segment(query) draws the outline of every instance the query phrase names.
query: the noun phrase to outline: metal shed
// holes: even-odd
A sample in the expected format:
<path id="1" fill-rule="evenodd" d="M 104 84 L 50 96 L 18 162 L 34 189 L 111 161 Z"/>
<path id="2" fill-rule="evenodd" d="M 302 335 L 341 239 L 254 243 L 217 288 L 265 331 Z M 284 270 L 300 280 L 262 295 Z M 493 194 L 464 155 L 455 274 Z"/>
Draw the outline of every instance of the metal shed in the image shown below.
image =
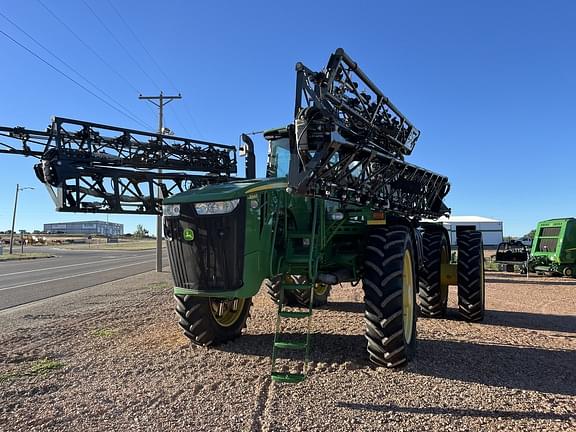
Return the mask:
<path id="1" fill-rule="evenodd" d="M 449 231 L 451 246 L 455 247 L 457 243 L 457 234 L 460 230 L 471 229 L 478 230 L 482 232 L 483 241 L 485 246 L 494 247 L 503 241 L 503 222 L 498 220 L 479 216 L 450 216 L 450 218 L 442 217 L 437 221 L 442 223 L 444 227 Z"/>

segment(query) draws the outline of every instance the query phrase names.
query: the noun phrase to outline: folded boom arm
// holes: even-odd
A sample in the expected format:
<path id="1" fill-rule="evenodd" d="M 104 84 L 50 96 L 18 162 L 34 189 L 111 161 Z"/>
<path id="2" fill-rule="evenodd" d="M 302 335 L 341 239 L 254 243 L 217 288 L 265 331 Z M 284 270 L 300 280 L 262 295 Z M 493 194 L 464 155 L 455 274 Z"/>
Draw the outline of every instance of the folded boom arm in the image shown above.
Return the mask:
<path id="1" fill-rule="evenodd" d="M 35 157 L 41 160 L 34 168 L 37 176 L 47 187 L 59 211 L 72 212 L 159 214 L 161 199 L 189 189 L 216 182 L 227 181 L 237 171 L 236 149 L 232 146 L 152 133 L 57 117 L 46 131 L 31 130 L 20 127 L 0 127 L 0 153 L 15 154 Z"/>
<path id="2" fill-rule="evenodd" d="M 412 152 L 420 133 L 341 48 L 330 57 L 326 68 L 320 72 L 314 72 L 300 63 L 296 64 L 297 78 L 295 120 L 291 133 L 289 187 L 294 193 L 364 206 L 380 211 L 392 211 L 404 216 L 420 218 L 436 218 L 450 211 L 442 201 L 450 188 L 446 177 L 405 162 L 404 157 Z"/>

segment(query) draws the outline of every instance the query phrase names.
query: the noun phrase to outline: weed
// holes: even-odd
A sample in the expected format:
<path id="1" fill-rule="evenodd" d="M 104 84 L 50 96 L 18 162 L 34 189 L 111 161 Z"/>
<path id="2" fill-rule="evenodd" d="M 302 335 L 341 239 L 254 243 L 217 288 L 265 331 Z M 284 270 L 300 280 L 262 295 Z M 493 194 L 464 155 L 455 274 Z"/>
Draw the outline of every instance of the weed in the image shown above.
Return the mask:
<path id="1" fill-rule="evenodd" d="M 60 361 L 47 358 L 43 358 L 35 361 L 30 364 L 29 367 L 14 371 L 8 372 L 0 373 L 0 382 L 4 382 L 28 376 L 32 376 L 45 375 L 51 371 L 59 369 L 64 367 L 64 363 Z"/>
<path id="2" fill-rule="evenodd" d="M 164 290 L 170 288 L 170 286 L 168 283 L 164 282 L 158 282 L 156 283 L 152 283 L 148 285 L 148 289 L 149 288 L 153 290 Z"/>
<path id="3" fill-rule="evenodd" d="M 102 328 L 103 329 L 98 329 L 93 331 L 92 333 L 94 336 L 103 337 L 110 337 L 114 336 L 117 332 L 117 331 L 112 329 Z"/>
<path id="4" fill-rule="evenodd" d="M 29 375 L 42 375 L 47 373 L 52 370 L 60 369 L 60 368 L 64 367 L 64 363 L 60 361 L 44 358 L 33 362 L 29 370 Z"/>

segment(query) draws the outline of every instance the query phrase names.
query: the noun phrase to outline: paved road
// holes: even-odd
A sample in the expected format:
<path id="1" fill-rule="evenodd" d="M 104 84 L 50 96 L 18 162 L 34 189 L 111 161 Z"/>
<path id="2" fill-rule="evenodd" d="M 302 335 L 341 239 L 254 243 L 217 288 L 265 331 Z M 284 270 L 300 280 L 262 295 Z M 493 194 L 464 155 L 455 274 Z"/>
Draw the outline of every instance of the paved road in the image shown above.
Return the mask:
<path id="1" fill-rule="evenodd" d="M 84 288 L 153 270 L 155 266 L 155 250 L 133 251 L 93 251 L 87 250 L 77 251 L 58 249 L 41 248 L 43 252 L 48 252 L 56 256 L 55 258 L 0 262 L 0 310 Z M 164 271 L 167 271 L 168 259 L 164 254 Z M 33 251 L 40 251 L 37 247 Z"/>

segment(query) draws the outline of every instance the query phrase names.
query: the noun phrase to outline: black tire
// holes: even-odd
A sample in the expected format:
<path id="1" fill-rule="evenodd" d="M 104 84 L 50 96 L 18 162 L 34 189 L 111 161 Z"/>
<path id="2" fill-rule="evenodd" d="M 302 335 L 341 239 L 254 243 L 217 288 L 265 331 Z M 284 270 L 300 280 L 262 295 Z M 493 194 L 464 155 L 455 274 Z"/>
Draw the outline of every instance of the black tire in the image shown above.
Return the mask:
<path id="1" fill-rule="evenodd" d="M 249 316 L 249 311 L 252 304 L 251 298 L 239 299 L 238 312 L 233 314 L 231 322 L 224 324 L 217 319 L 214 310 L 214 306 L 220 302 L 231 300 L 192 296 L 188 295 L 175 295 L 176 304 L 175 311 L 179 318 L 179 324 L 182 329 L 184 334 L 194 344 L 203 346 L 216 345 L 228 342 L 240 336 L 246 326 L 246 322 Z"/>
<path id="2" fill-rule="evenodd" d="M 459 313 L 465 320 L 473 322 L 481 321 L 484 317 L 485 305 L 484 253 L 483 248 L 482 235 L 480 231 L 463 231 L 458 237 L 458 262 L 457 266 L 458 280 L 458 299 Z"/>
<path id="3" fill-rule="evenodd" d="M 278 304 L 280 300 L 280 276 L 277 276 L 272 279 L 265 279 L 264 283 L 267 289 L 267 292 L 269 296 L 275 304 Z M 285 291 L 283 304 L 287 306 L 299 306 L 298 301 L 292 291 Z M 299 280 L 296 280 L 292 283 L 300 283 Z"/>
<path id="4" fill-rule="evenodd" d="M 312 305 L 313 308 L 319 308 L 325 306 L 328 302 L 328 298 L 330 294 L 331 286 L 326 284 L 318 283 L 314 289 L 314 295 Z M 308 307 L 310 302 L 310 290 L 295 290 L 294 295 L 299 306 L 304 307 Z"/>
<path id="5" fill-rule="evenodd" d="M 401 226 L 394 226 L 387 228 L 379 228 L 370 231 L 367 243 L 364 270 L 363 284 L 365 296 L 365 313 L 367 349 L 371 361 L 375 364 L 391 368 L 405 364 L 414 357 L 416 346 L 416 304 L 417 276 L 414 250 L 409 228 Z M 407 309 L 410 319 L 404 319 L 404 296 L 409 293 L 405 298 L 412 305 Z M 407 270 L 406 278 L 411 278 L 411 287 L 404 292 L 404 275 Z M 409 254 L 411 272 L 404 264 L 406 254 Z"/>
<path id="6" fill-rule="evenodd" d="M 448 285 L 442 285 L 441 280 L 441 269 L 442 263 L 450 260 L 450 246 L 446 237 L 442 231 L 425 231 L 422 236 L 423 250 L 423 266 L 419 280 L 419 305 L 421 314 L 426 317 L 437 318 L 445 316 L 447 308 L 448 294 Z"/>
<path id="7" fill-rule="evenodd" d="M 285 291 L 284 300 L 284 305 L 302 307 L 308 307 L 310 302 L 310 290 L 291 290 L 289 291 Z M 328 299 L 331 287 L 322 283 L 322 287 L 317 287 L 315 290 L 312 308 L 316 308 L 324 306 L 328 303 Z M 266 279 L 265 282 L 269 296 L 278 305 L 280 294 L 280 278 L 277 277 L 272 280 Z M 307 278 L 303 276 L 293 275 L 293 283 L 301 284 L 305 283 Z"/>

